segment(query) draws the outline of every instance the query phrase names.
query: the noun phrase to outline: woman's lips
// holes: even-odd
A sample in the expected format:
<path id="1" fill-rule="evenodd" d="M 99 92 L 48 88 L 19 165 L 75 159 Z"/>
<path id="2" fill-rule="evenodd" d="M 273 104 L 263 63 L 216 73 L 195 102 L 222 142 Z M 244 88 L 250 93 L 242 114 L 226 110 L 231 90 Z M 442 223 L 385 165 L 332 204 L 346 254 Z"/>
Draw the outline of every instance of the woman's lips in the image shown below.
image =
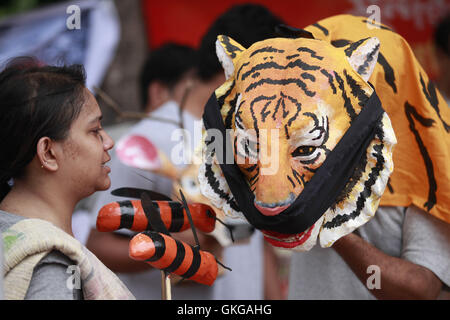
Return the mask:
<path id="1" fill-rule="evenodd" d="M 105 172 L 110 173 L 111 171 L 110 167 L 106 165 L 102 165 L 102 167 L 107 171 Z"/>
<path id="2" fill-rule="evenodd" d="M 267 207 L 263 207 L 255 203 L 255 206 L 263 215 L 268 216 L 273 216 L 277 215 L 290 206 L 288 205 L 280 206 L 271 208 Z"/>

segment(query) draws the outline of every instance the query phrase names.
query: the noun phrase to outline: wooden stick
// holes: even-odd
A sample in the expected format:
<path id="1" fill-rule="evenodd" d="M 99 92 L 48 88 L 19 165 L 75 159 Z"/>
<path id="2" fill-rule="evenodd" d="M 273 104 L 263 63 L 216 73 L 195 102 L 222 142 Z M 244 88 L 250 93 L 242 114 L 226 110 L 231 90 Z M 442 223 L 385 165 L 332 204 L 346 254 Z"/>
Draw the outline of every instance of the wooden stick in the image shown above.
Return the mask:
<path id="1" fill-rule="evenodd" d="M 162 300 L 171 300 L 171 284 L 170 279 L 169 277 L 170 273 L 166 273 L 165 271 L 161 270 L 161 290 Z"/>

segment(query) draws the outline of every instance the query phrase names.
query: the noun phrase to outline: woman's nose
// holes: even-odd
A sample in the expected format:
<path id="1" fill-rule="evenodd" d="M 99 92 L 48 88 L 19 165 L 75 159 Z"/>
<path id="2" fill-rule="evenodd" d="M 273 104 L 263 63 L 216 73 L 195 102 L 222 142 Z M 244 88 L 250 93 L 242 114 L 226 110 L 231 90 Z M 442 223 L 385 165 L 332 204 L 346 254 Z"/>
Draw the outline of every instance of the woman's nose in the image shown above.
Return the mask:
<path id="1" fill-rule="evenodd" d="M 114 141 L 104 130 L 103 133 L 103 144 L 105 151 L 112 149 L 114 145 Z"/>

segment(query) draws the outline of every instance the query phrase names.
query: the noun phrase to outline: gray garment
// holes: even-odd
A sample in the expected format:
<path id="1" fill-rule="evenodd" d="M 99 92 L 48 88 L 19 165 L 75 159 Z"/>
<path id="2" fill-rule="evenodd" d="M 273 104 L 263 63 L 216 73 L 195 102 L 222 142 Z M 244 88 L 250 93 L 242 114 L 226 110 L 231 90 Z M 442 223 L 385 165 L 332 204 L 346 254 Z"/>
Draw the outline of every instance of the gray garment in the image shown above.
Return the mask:
<path id="1" fill-rule="evenodd" d="M 66 283 L 73 274 L 68 267 L 76 264 L 75 262 L 57 250 L 53 250 L 42 259 L 35 267 L 25 299 L 28 300 L 83 300 L 82 290 L 77 288 L 69 289 Z M 26 219 L 26 218 L 0 210 L 0 232 L 4 232 L 10 227 L 21 220 Z"/>
<path id="2" fill-rule="evenodd" d="M 444 283 L 442 295 L 449 290 L 450 282 L 450 225 L 443 222 L 416 207 L 410 207 L 406 210 L 401 207 L 380 207 L 373 218 L 354 232 L 388 255 L 406 260 L 429 269 Z M 331 248 L 321 248 L 318 243 L 310 252 L 295 252 L 291 258 L 289 288 L 289 299 L 376 299 L 356 276 L 335 250 Z M 368 278 L 372 275 L 373 271 L 368 273 Z"/>

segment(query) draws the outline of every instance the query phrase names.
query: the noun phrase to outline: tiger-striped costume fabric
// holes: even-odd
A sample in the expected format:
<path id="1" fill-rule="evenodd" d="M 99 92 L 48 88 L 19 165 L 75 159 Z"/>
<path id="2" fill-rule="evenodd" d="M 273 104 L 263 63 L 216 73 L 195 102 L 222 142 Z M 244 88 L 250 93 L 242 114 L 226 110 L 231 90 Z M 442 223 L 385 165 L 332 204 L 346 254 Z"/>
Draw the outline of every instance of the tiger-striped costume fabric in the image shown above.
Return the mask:
<path id="1" fill-rule="evenodd" d="M 378 38 L 382 46 L 372 75 L 369 80 L 375 87 L 383 106 L 390 118 L 398 140 L 393 157 L 395 169 L 389 180 L 388 187 L 380 202 L 381 206 L 406 206 L 414 205 L 426 211 L 445 222 L 450 223 L 450 109 L 445 100 L 416 59 L 410 47 L 404 38 L 394 32 L 387 26 L 373 22 L 365 17 L 356 17 L 349 15 L 340 15 L 325 19 L 305 28 L 313 34 L 315 38 L 330 42 L 337 47 L 347 48 L 349 43 L 369 36 Z"/>
<path id="2" fill-rule="evenodd" d="M 386 111 L 376 127 L 376 134 L 336 202 L 307 230 L 298 234 L 282 234 L 268 230 L 262 230 L 266 240 L 276 246 L 303 251 L 310 250 L 319 239 L 321 247 L 327 247 L 373 218 L 379 204 L 407 206 L 413 204 L 423 207 L 422 198 L 412 196 L 419 193 L 423 198 L 424 192 L 413 193 L 414 185 L 402 188 L 422 174 L 421 189 L 429 171 L 427 166 L 421 168 L 418 159 L 424 158 L 420 142 L 425 141 L 413 120 L 428 128 L 439 125 L 438 121 L 420 121 L 432 116 L 418 116 L 418 106 L 436 114 L 440 123 L 448 123 L 448 110 L 440 112 L 445 103 L 415 59 L 407 43 L 399 36 L 386 27 L 369 25 L 365 18 L 343 15 L 326 19 L 306 28 L 317 39 L 295 38 L 275 38 L 259 42 L 246 49 L 227 36 L 219 36 L 217 43 L 218 57 L 224 68 L 227 81 L 215 91 L 225 128 L 233 130 L 234 158 L 255 196 L 254 205 L 265 216 L 275 216 L 292 204 L 356 118 L 375 89 Z M 214 152 L 207 153 L 199 171 L 199 178 L 202 191 L 211 202 L 230 216 L 243 217 L 217 162 Z M 428 211 L 449 222 L 448 200 L 438 204 L 435 196 L 433 205 L 427 202 Z M 409 145 L 402 146 L 400 158 L 394 146 L 398 141 Z M 406 128 L 410 141 L 404 141 L 402 128 Z M 429 137 L 445 137 L 441 129 Z M 448 161 L 448 143 L 444 149 Z M 395 195 L 385 200 L 383 194 Z M 413 179 L 403 180 L 408 173 Z M 418 147 L 415 155 L 412 144 Z M 407 174 L 394 175 L 398 171 Z"/>

